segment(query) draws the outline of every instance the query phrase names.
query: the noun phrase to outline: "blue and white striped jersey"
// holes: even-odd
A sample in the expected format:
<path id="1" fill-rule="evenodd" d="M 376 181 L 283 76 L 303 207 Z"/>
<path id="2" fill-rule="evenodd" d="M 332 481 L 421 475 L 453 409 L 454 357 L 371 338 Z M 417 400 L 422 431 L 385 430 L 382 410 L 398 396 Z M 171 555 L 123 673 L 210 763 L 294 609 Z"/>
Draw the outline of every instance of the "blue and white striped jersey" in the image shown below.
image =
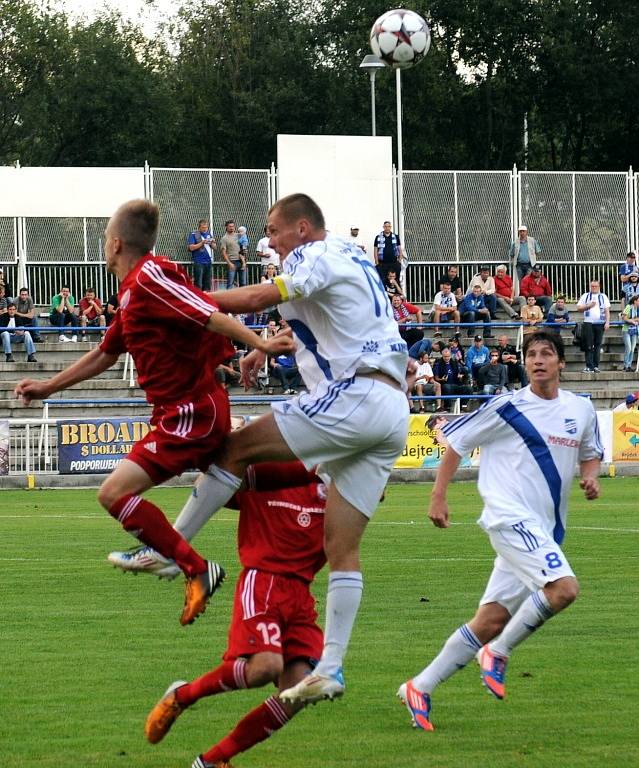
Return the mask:
<path id="1" fill-rule="evenodd" d="M 459 455 L 464 456 L 477 447 L 481 447 L 478 488 L 485 505 L 478 523 L 486 530 L 511 526 L 523 520 L 536 520 L 559 544 L 564 539 L 566 525 L 568 500 L 577 462 L 604 457 L 595 411 L 590 400 L 560 389 L 558 397 L 553 400 L 538 398 L 528 386 L 518 391 L 493 398 L 476 411 L 447 425 L 442 431 L 448 443 Z"/>
<path id="2" fill-rule="evenodd" d="M 349 378 L 357 372 L 383 371 L 404 387 L 408 355 L 406 343 L 400 336 L 385 289 L 374 266 L 356 245 L 329 234 L 325 240 L 311 242 L 294 249 L 283 262 L 283 274 L 275 280 L 284 301 L 279 306 L 280 315 L 291 325 L 297 345 L 296 361 L 306 384 L 313 393 L 320 382 Z"/>

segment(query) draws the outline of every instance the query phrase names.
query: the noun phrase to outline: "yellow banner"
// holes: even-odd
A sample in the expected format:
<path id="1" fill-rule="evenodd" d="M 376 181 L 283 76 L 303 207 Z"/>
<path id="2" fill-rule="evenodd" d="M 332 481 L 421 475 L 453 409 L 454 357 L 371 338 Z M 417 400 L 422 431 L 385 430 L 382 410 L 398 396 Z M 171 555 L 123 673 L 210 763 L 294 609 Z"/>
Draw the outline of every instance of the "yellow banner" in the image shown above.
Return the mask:
<path id="1" fill-rule="evenodd" d="M 429 416 L 423 415 L 411 415 L 409 423 L 409 428 L 406 446 L 398 458 L 395 465 L 396 468 L 437 468 L 446 449 L 446 443 L 440 430 L 448 423 L 462 417 L 457 415 L 434 414 Z M 479 449 L 475 449 L 471 455 L 463 458 L 460 465 L 466 467 L 479 465 Z"/>
<path id="2" fill-rule="evenodd" d="M 632 409 L 627 411 L 613 412 L 613 430 L 612 461 L 639 461 L 639 411 Z"/>

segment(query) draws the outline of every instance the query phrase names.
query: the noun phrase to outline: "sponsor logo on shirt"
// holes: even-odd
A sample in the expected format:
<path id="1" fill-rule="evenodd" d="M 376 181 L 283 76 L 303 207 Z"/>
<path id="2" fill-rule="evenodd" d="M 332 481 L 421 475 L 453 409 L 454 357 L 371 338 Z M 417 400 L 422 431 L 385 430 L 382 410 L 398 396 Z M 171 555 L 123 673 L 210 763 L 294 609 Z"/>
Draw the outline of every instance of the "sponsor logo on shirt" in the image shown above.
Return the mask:
<path id="1" fill-rule="evenodd" d="M 549 435 L 548 438 L 548 444 L 556 446 L 570 448 L 578 448 L 580 445 L 580 441 L 575 439 L 561 436 Z"/>
<path id="2" fill-rule="evenodd" d="M 152 442 L 146 443 L 144 447 L 149 451 L 154 454 L 158 453 L 157 452 L 157 448 L 156 443 L 157 442 L 153 441 Z"/>

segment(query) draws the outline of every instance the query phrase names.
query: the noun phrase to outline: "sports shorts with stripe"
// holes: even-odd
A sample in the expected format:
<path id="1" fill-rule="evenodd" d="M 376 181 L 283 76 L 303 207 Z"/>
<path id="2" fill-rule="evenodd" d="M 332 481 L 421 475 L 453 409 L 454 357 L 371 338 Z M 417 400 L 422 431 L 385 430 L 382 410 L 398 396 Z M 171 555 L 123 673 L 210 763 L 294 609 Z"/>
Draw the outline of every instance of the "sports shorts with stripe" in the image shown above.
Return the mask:
<path id="1" fill-rule="evenodd" d="M 282 655 L 285 663 L 300 658 L 315 660 L 320 658 L 323 647 L 323 633 L 318 625 L 315 603 L 307 582 L 298 577 L 264 572 L 254 569 L 244 569 L 236 585 L 232 619 L 228 635 L 228 646 L 223 658 L 228 661 L 262 652 L 270 652 Z"/>
<path id="2" fill-rule="evenodd" d="M 396 460 L 406 444 L 409 412 L 408 400 L 403 392 L 379 380 L 356 375 L 348 379 L 322 382 L 313 394 L 303 394 L 292 400 L 272 403 L 275 420 L 285 441 L 296 456 L 310 469 L 319 465 L 318 474 L 333 481 L 341 496 L 370 519 L 376 509 Z"/>
<path id="3" fill-rule="evenodd" d="M 179 404 L 155 406 L 151 420 L 152 431 L 136 443 L 126 458 L 138 464 L 157 485 L 185 471 L 199 469 L 204 472 L 212 462 L 222 442 L 230 430 L 230 407 L 226 390 L 219 388 L 199 399 L 187 400 Z"/>
<path id="4" fill-rule="evenodd" d="M 524 520 L 514 525 L 487 531 L 492 545 L 497 554 L 492 572 L 484 593 L 480 601 L 480 605 L 492 602 L 501 603 L 512 615 L 529 595 L 549 583 L 564 577 L 574 577 L 574 573 L 562 550 L 549 533 L 534 521 Z"/>

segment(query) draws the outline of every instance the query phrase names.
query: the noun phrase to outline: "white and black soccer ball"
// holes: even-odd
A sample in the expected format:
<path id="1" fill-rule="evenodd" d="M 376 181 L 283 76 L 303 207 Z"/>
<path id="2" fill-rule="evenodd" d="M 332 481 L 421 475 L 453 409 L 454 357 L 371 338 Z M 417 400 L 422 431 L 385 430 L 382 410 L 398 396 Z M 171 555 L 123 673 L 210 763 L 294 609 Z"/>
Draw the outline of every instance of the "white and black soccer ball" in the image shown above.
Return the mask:
<path id="1" fill-rule="evenodd" d="M 373 54 L 380 58 L 385 64 L 391 67 L 403 69 L 412 67 L 420 61 L 429 51 L 431 39 L 430 30 L 425 20 L 414 11 L 402 9 L 395 9 L 387 12 L 378 18 L 373 25 L 370 34 L 370 43 Z"/>

